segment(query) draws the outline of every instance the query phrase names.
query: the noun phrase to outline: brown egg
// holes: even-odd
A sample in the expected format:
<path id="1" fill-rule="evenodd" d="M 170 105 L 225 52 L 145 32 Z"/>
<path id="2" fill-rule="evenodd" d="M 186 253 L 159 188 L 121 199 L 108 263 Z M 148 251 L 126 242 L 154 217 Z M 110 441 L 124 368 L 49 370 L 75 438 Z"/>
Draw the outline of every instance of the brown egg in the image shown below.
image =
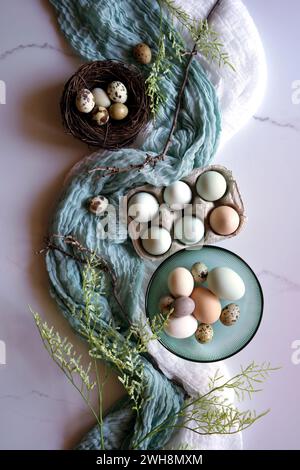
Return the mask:
<path id="1" fill-rule="evenodd" d="M 229 235 L 235 232 L 238 228 L 240 223 L 240 219 L 239 215 L 236 210 L 229 206 L 219 206 L 212 211 L 210 215 L 209 222 L 211 227 L 214 232 L 220 235 Z"/>
<path id="2" fill-rule="evenodd" d="M 210 324 L 214 323 L 219 319 L 221 312 L 221 304 L 218 298 L 209 290 L 205 287 L 199 286 L 200 287 L 195 287 L 190 297 L 194 300 L 196 306 L 193 314 L 197 319 L 200 323 Z"/>
<path id="3" fill-rule="evenodd" d="M 117 120 L 121 120 L 125 118 L 128 114 L 128 110 L 127 106 L 121 103 L 115 103 L 109 107 L 109 114 L 112 119 Z"/>
<path id="4" fill-rule="evenodd" d="M 152 56 L 151 50 L 149 46 L 147 44 L 143 43 L 140 43 L 136 45 L 133 50 L 133 54 L 135 58 L 139 63 L 144 64 L 148 64 L 151 62 Z"/>

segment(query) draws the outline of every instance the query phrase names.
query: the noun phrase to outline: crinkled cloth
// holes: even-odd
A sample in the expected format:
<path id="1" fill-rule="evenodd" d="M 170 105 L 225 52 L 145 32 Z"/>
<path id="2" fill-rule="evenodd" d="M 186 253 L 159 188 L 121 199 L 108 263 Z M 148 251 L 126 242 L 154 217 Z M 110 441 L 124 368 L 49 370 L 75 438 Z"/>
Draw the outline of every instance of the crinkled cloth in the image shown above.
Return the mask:
<path id="1" fill-rule="evenodd" d="M 168 97 L 148 135 L 141 139 L 140 149 L 124 149 L 114 153 L 96 153 L 82 162 L 73 172 L 63 193 L 49 232 L 66 235 L 71 234 L 83 244 L 96 251 L 110 260 L 118 276 L 118 287 L 123 305 L 132 321 L 144 320 L 143 290 L 154 265 L 138 258 L 127 238 L 126 226 L 121 223 L 109 240 L 100 239 L 97 230 L 97 219 L 86 210 L 86 200 L 96 194 L 105 194 L 116 208 L 120 197 L 131 188 L 147 182 L 156 185 L 165 185 L 188 174 L 195 168 L 209 163 L 216 149 L 220 133 L 220 112 L 214 88 L 198 61 L 193 61 L 175 134 L 166 159 L 153 170 L 148 168 L 138 173 L 121 174 L 110 177 L 99 178 L 87 171 L 98 165 L 125 165 L 142 161 L 146 153 L 155 154 L 160 153 L 169 131 L 177 94 L 183 74 L 183 65 L 173 59 L 172 74 L 163 78 L 162 85 Z M 159 10 L 156 2 L 143 0 L 136 1 L 78 0 L 52 1 L 57 10 L 61 27 L 74 48 L 84 57 L 90 60 L 109 58 L 131 61 L 131 48 L 138 42 L 145 41 L 155 50 L 159 33 Z M 137 420 L 131 410 L 128 400 L 123 401 L 105 417 L 104 433 L 106 448 L 117 449 L 133 447 L 132 437 L 134 432 L 136 442 L 155 426 L 168 417 L 172 417 L 183 403 L 184 392 L 166 378 L 175 377 L 190 394 L 203 393 L 207 385 L 207 376 L 215 367 L 191 363 L 178 358 L 167 351 L 157 342 L 151 342 L 150 352 L 155 358 L 164 374 L 155 369 L 146 358 L 141 358 L 145 366 L 145 396 L 151 398 L 144 407 L 141 419 Z M 75 314 L 83 303 L 81 288 L 81 267 L 58 252 L 48 252 L 47 265 L 51 283 L 51 290 L 64 314 L 77 331 L 81 321 Z M 191 444 L 193 448 L 241 448 L 240 436 L 228 436 L 199 438 L 194 433 L 181 432 L 171 437 L 171 430 L 166 431 L 143 441 L 139 448 L 145 449 L 178 446 L 180 442 Z M 108 328 L 111 320 L 120 327 L 120 336 L 127 328 L 109 291 L 105 296 L 100 293 L 95 300 L 96 306 L 101 313 L 98 323 L 99 328 Z M 84 449 L 99 448 L 98 428 L 94 428 L 84 439 L 78 448 Z M 231 34 L 236 40 L 237 26 L 233 24 Z M 167 41 L 167 55 L 172 53 L 170 45 Z M 223 0 L 219 8 L 231 2 Z M 163 19 L 163 29 L 169 20 Z"/>

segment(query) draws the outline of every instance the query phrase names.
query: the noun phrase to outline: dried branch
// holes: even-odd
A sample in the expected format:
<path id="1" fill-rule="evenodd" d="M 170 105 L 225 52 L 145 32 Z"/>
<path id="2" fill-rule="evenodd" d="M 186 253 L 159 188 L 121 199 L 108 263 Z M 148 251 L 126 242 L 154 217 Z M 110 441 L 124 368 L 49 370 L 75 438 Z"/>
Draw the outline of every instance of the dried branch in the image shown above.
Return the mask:
<path id="1" fill-rule="evenodd" d="M 67 257 L 68 257 L 81 264 L 86 265 L 92 257 L 93 261 L 94 267 L 108 274 L 110 278 L 111 282 L 112 289 L 114 297 L 118 304 L 124 317 L 129 324 L 132 322 L 129 319 L 119 298 L 117 284 L 117 277 L 113 268 L 109 261 L 104 258 L 93 251 L 84 246 L 77 240 L 71 235 L 66 236 L 57 234 L 53 234 L 45 239 L 45 247 L 37 252 L 39 254 L 43 254 L 48 252 L 52 250 L 54 251 L 58 251 Z M 71 246 L 83 255 L 82 256 L 78 256 L 65 250 L 55 243 L 55 239 L 63 241 L 67 246 Z"/>
<path id="2" fill-rule="evenodd" d="M 162 152 L 155 156 L 146 155 L 145 159 L 142 163 L 136 164 L 132 164 L 126 167 L 110 166 L 98 166 L 90 170 L 89 173 L 102 172 L 101 177 L 110 176 L 121 173 L 127 173 L 131 171 L 141 171 L 147 167 L 155 168 L 158 162 L 164 161 L 171 144 L 176 127 L 179 114 L 181 107 L 184 90 L 187 82 L 189 71 L 193 58 L 197 53 L 198 42 L 201 35 L 201 30 L 199 36 L 195 38 L 194 46 L 191 51 L 183 51 L 182 56 L 189 56 L 189 57 L 186 63 L 183 79 L 177 97 L 174 115 L 170 130 Z M 220 2 L 220 0 L 218 0 L 209 12 L 206 18 L 206 23 L 208 21 Z"/>

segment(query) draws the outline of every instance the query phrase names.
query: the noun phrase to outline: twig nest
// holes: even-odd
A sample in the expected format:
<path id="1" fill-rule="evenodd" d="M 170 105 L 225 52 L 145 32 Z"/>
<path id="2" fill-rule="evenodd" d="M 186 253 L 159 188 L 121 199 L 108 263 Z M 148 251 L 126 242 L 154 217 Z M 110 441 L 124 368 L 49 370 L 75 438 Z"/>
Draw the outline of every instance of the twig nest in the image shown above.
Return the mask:
<path id="1" fill-rule="evenodd" d="M 122 120 L 126 118 L 128 114 L 128 109 L 126 105 L 121 103 L 115 103 L 110 106 L 109 111 L 110 117 L 115 120 Z"/>
<path id="2" fill-rule="evenodd" d="M 96 106 L 100 106 L 106 108 L 108 108 L 111 104 L 111 102 L 107 94 L 102 88 L 97 87 L 92 90 L 92 92 L 95 103 Z"/>
<path id="3" fill-rule="evenodd" d="M 61 110 L 63 122 L 66 131 L 90 146 L 100 147 L 109 150 L 115 150 L 130 146 L 145 127 L 148 121 L 149 115 L 148 99 L 146 93 L 144 76 L 137 67 L 119 61 L 109 60 L 107 61 L 96 61 L 84 64 L 78 70 L 68 81 L 65 85 L 61 101 Z M 116 100 L 126 101 L 126 108 L 118 111 L 116 118 L 109 119 L 105 125 L 99 125 L 93 118 L 94 106 L 100 106 L 109 109 L 110 105 L 116 103 Z M 107 89 L 113 83 L 122 84 L 110 88 L 116 90 L 117 94 L 113 100 L 108 96 Z M 111 111 L 115 115 L 115 108 Z"/>
<path id="4" fill-rule="evenodd" d="M 90 113 L 93 109 L 95 105 L 95 103 L 93 95 L 89 90 L 90 89 L 83 88 L 78 91 L 76 98 L 76 106 L 79 112 L 84 113 Z"/>
<path id="5" fill-rule="evenodd" d="M 109 84 L 107 89 L 107 93 L 111 101 L 115 102 L 116 103 L 124 103 L 126 102 L 128 97 L 127 90 L 125 86 L 122 82 L 118 81 L 114 81 Z"/>
<path id="6" fill-rule="evenodd" d="M 150 48 L 147 44 L 143 43 L 139 43 L 134 47 L 133 52 L 134 57 L 139 63 L 144 64 L 149 64 L 151 61 L 152 57 L 152 53 Z"/>
<path id="7" fill-rule="evenodd" d="M 213 337 L 213 333 L 214 334 L 212 326 L 208 324 L 202 323 L 198 326 L 198 327 L 195 334 L 197 340 L 201 343 L 207 343 L 211 341 Z"/>
<path id="8" fill-rule="evenodd" d="M 104 196 L 100 195 L 94 197 L 89 200 L 89 211 L 93 214 L 97 216 L 98 216 L 104 212 L 107 208 L 109 203 L 108 199 Z"/>
<path id="9" fill-rule="evenodd" d="M 105 107 L 101 106 L 97 106 L 94 111 L 93 114 L 92 119 L 97 122 L 97 124 L 101 126 L 106 124 L 108 122 L 109 118 L 109 113 L 107 109 Z"/>

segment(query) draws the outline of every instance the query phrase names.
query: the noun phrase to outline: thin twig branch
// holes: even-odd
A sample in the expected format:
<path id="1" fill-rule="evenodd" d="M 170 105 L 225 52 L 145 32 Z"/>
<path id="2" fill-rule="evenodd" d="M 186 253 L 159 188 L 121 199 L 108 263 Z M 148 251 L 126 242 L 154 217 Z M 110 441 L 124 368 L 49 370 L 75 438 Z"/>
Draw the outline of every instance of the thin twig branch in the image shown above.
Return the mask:
<path id="1" fill-rule="evenodd" d="M 149 166 L 153 168 L 161 161 L 163 161 L 167 155 L 176 127 L 179 114 L 181 107 L 184 90 L 187 82 L 189 71 L 193 57 L 197 55 L 197 42 L 195 42 L 191 51 L 183 51 L 182 56 L 189 56 L 185 68 L 183 79 L 178 93 L 173 120 L 169 133 L 162 152 L 155 156 L 146 155 L 146 157 L 142 163 L 136 164 L 132 164 L 126 167 L 110 166 L 98 166 L 90 170 L 89 173 L 93 173 L 101 171 L 102 173 L 101 177 L 110 176 L 121 173 L 126 173 L 132 171 L 140 171 Z M 221 0 L 217 0 L 209 12 L 206 18 L 208 21 Z"/>
<path id="2" fill-rule="evenodd" d="M 110 278 L 114 297 L 124 316 L 129 324 L 131 324 L 131 322 L 127 315 L 121 302 L 119 298 L 117 286 L 117 278 L 113 268 L 108 260 L 91 250 L 84 246 L 77 240 L 71 235 L 65 236 L 63 235 L 53 234 L 45 239 L 45 247 L 37 252 L 37 254 L 43 254 L 48 252 L 52 250 L 54 251 L 58 251 L 64 255 L 64 256 L 68 257 L 81 264 L 87 264 L 88 260 L 86 257 L 87 254 L 89 258 L 93 257 L 95 261 L 95 267 L 108 274 Z M 71 246 L 76 249 L 80 253 L 84 256 L 78 256 L 65 250 L 55 243 L 55 239 L 59 239 L 63 241 L 67 246 Z"/>

